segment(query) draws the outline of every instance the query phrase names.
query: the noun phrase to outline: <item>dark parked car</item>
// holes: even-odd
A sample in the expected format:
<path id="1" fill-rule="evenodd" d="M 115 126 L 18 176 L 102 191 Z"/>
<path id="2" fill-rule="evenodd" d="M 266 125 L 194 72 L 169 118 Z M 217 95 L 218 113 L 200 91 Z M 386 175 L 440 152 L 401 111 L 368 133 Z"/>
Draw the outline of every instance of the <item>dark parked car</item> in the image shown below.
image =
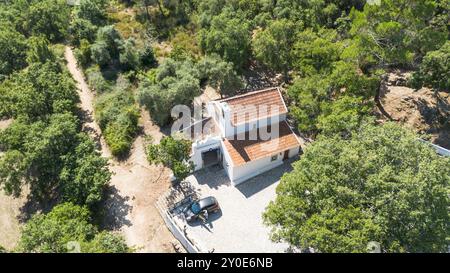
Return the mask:
<path id="1" fill-rule="evenodd" d="M 206 217 L 207 219 L 207 214 L 217 212 L 221 209 L 215 197 L 210 196 L 191 203 L 183 210 L 184 218 L 185 216 L 186 221 L 190 222 L 200 217 Z"/>

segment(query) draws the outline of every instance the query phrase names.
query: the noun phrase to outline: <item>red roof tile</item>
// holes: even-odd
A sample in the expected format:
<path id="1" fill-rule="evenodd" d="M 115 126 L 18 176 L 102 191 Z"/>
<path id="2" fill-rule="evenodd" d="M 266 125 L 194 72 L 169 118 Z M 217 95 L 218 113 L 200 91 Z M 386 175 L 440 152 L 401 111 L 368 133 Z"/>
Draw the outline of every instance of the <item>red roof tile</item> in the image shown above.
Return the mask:
<path id="1" fill-rule="evenodd" d="M 269 89 L 261 90 L 221 100 L 219 102 L 226 102 L 229 106 L 231 110 L 231 121 L 233 126 L 234 126 L 263 118 L 287 113 L 287 109 L 285 105 L 281 94 L 278 88 L 271 88 Z"/>
<path id="2" fill-rule="evenodd" d="M 238 137 L 236 136 L 232 139 L 225 138 L 224 141 L 225 146 L 230 156 L 234 166 L 238 166 L 246 163 L 252 161 L 280 153 L 280 152 L 300 146 L 300 142 L 285 121 L 279 123 L 279 134 L 277 138 L 263 140 L 259 132 L 271 132 L 271 126 L 244 133 Z M 250 136 L 257 136 L 255 140 L 250 140 Z"/>

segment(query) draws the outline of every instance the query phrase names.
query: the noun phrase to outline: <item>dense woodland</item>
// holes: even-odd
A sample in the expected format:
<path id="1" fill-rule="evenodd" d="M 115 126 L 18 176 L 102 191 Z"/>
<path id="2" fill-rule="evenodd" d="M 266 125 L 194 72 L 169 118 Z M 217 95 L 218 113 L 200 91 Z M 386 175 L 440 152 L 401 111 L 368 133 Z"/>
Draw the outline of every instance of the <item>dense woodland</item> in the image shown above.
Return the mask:
<path id="1" fill-rule="evenodd" d="M 126 157 L 138 131 L 139 107 L 144 107 L 157 125 L 166 126 L 171 123 L 170 110 L 176 104 L 190 104 L 209 84 L 224 98 L 262 86 L 281 85 L 289 108 L 289 120 L 301 135 L 314 141 L 289 173 L 284 176 L 278 188 L 279 197 L 269 205 L 263 219 L 273 227 L 273 240 L 285 240 L 298 249 L 312 248 L 324 252 L 364 252 L 368 241 L 380 242 L 385 252 L 439 252 L 448 250 L 450 234 L 450 217 L 449 206 L 450 160 L 438 156 L 425 144 L 416 141 L 418 136 L 396 124 L 378 124 L 380 87 L 387 74 L 395 68 L 413 72 L 406 85 L 415 88 L 427 87 L 437 92 L 450 92 L 449 0 L 383 0 L 379 1 L 351 0 L 127 0 L 80 0 L 79 5 L 69 6 L 65 0 L 1 0 L 0 5 L 0 118 L 15 120 L 8 128 L 0 132 L 0 185 L 7 194 L 19 196 L 26 185 L 37 202 L 54 205 L 50 213 L 33 216 L 25 225 L 18 251 L 43 252 L 64 252 L 63 245 L 75 237 L 84 242 L 86 251 L 130 251 L 118 235 L 99 230 L 94 221 L 101 211 L 100 203 L 111 174 L 91 139 L 81 129 L 76 88 L 64 65 L 63 50 L 65 44 L 74 47 L 77 60 L 96 96 L 95 117 L 114 156 Z M 188 166 L 180 166 L 180 154 L 173 150 L 181 145 L 168 138 L 159 146 L 148 146 L 149 159 L 186 173 Z M 174 162 L 160 159 L 168 154 L 175 157 Z M 442 119 L 441 126 L 449 126 L 449 117 Z M 270 78 L 270 82 L 253 76 L 257 74 Z"/>

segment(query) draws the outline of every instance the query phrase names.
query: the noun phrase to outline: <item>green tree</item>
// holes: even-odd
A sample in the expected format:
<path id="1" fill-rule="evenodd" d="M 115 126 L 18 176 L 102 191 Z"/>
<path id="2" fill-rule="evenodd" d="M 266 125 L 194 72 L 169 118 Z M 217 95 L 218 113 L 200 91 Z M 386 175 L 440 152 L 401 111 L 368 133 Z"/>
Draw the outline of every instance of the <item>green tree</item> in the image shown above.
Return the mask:
<path id="1" fill-rule="evenodd" d="M 443 89 L 449 91 L 450 89 L 450 43 L 448 40 L 441 48 L 435 51 L 431 51 L 426 54 L 420 66 L 418 71 L 413 74 L 413 82 L 416 87 L 420 87 L 423 85 L 430 86 L 437 89 Z"/>
<path id="2" fill-rule="evenodd" d="M 84 19 L 76 18 L 71 21 L 70 26 L 68 30 L 70 36 L 69 36 L 71 44 L 77 46 L 84 40 L 90 42 L 88 43 L 93 43 L 95 40 L 98 27 L 94 25 L 89 21 Z"/>
<path id="3" fill-rule="evenodd" d="M 78 94 L 73 80 L 67 73 L 63 72 L 61 68 L 57 63 L 48 62 L 44 64 L 40 63 L 33 63 L 27 69 L 13 75 L 7 80 L 0 84 L 0 116 L 15 117 L 24 116 L 33 121 L 54 113 L 75 112 L 76 108 L 76 104 L 79 100 Z"/>
<path id="4" fill-rule="evenodd" d="M 450 199 L 448 194 L 450 179 L 449 173 L 450 159 L 437 155 L 433 148 L 419 141 L 414 133 L 393 123 L 388 123 L 379 126 L 365 125 L 350 139 L 334 138 L 320 138 L 307 148 L 299 161 L 295 163 L 293 171 L 283 176 L 277 190 L 277 199 L 270 203 L 264 214 L 264 221 L 273 227 L 272 237 L 276 240 L 285 240 L 292 245 L 299 248 L 311 247 L 320 252 L 357 252 L 364 251 L 370 241 L 380 242 L 382 252 L 446 252 L 449 246 L 450 218 L 448 211 Z"/>
<path id="5" fill-rule="evenodd" d="M 127 245 L 123 237 L 114 233 L 110 232 L 103 231 L 95 235 L 94 239 L 82 245 L 82 252 L 87 253 L 128 253 L 133 251 Z"/>
<path id="6" fill-rule="evenodd" d="M 91 61 L 91 46 L 87 40 L 83 39 L 80 41 L 80 45 L 78 49 L 77 47 L 74 52 L 78 64 L 82 67 L 87 67 Z"/>
<path id="7" fill-rule="evenodd" d="M 31 1 L 31 4 L 27 10 L 21 10 L 26 13 L 25 15 L 24 29 L 27 33 L 34 36 L 44 35 L 49 41 L 54 42 L 60 41 L 66 37 L 68 27 L 68 23 L 70 20 L 70 9 L 65 0 L 43 0 L 41 1 Z"/>
<path id="8" fill-rule="evenodd" d="M 301 75 L 311 75 L 319 73 L 330 73 L 333 68 L 333 64 L 339 60 L 341 49 L 341 44 L 336 40 L 338 40 L 336 31 L 332 30 L 321 29 L 320 31 L 316 32 L 311 29 L 307 29 L 297 35 L 295 43 L 293 47 L 293 53 L 294 59 L 293 64 L 297 71 L 299 71 Z"/>
<path id="9" fill-rule="evenodd" d="M 116 29 L 113 25 L 110 25 L 99 28 L 97 32 L 97 37 L 96 39 L 97 43 L 104 43 L 110 55 L 113 59 L 118 59 L 120 52 L 120 50 L 123 44 L 123 39 L 121 35 Z"/>
<path id="10" fill-rule="evenodd" d="M 105 9 L 106 3 L 108 1 L 102 0 L 80 0 L 79 5 L 76 6 L 75 13 L 77 17 L 88 21 L 95 25 L 101 25 L 105 23 L 106 19 Z"/>
<path id="11" fill-rule="evenodd" d="M 448 31 L 445 16 L 445 8 L 440 7 L 439 1 L 431 0 L 381 0 L 379 5 L 365 5 L 363 11 L 354 10 L 349 14 L 352 21 L 352 26 L 349 33 L 353 36 L 353 45 L 346 48 L 344 52 L 346 57 L 358 60 L 361 66 L 365 68 L 373 66 L 381 66 L 385 67 L 394 66 L 412 66 L 423 56 L 430 50 L 435 50 L 442 46 L 448 38 Z"/>
<path id="12" fill-rule="evenodd" d="M 120 63 L 124 69 L 129 70 L 133 70 L 139 67 L 139 54 L 136 48 L 136 45 L 134 39 L 130 38 L 130 39 L 125 40 L 122 46 L 119 61 L 120 59 Z"/>
<path id="13" fill-rule="evenodd" d="M 295 39 L 295 31 L 296 27 L 294 23 L 285 19 L 272 21 L 267 28 L 257 33 L 253 41 L 253 49 L 256 57 L 269 67 L 279 72 L 283 73 L 285 81 L 288 81 L 289 77 L 289 70 L 291 69 L 293 60 L 292 55 L 292 50 Z"/>
<path id="14" fill-rule="evenodd" d="M 151 67 L 157 64 L 157 60 L 155 56 L 155 54 L 153 48 L 150 44 L 146 43 L 145 43 L 144 47 L 139 50 L 139 60 L 140 64 L 146 68 Z"/>
<path id="15" fill-rule="evenodd" d="M 236 72 L 233 67 L 232 63 L 223 61 L 218 55 L 214 54 L 204 57 L 197 65 L 201 80 L 206 80 L 212 87 L 217 89 L 221 96 L 229 96 L 234 94 L 242 88 L 243 88 L 243 79 Z"/>
<path id="16" fill-rule="evenodd" d="M 48 40 L 45 37 L 41 36 L 39 37 L 32 37 L 28 39 L 27 62 L 30 64 L 38 62 L 43 63 L 47 62 L 48 61 L 53 62 L 57 59 L 56 58 L 54 54 L 50 49 Z"/>
<path id="17" fill-rule="evenodd" d="M 129 92 L 129 90 L 123 90 L 119 89 L 99 97 L 95 105 L 95 117 L 105 136 L 105 140 L 110 148 L 113 155 L 116 156 L 122 156 L 126 155 L 131 147 L 134 137 L 138 129 L 138 124 L 139 112 L 137 108 L 134 104 L 134 98 Z"/>
<path id="18" fill-rule="evenodd" d="M 130 252 L 130 250 L 126 245 L 122 237 L 105 231 L 101 232 L 91 223 L 91 218 L 89 210 L 85 207 L 81 207 L 70 203 L 64 203 L 54 207 L 48 214 L 36 214 L 24 225 L 19 243 L 18 250 L 22 252 L 45 253 L 62 253 L 76 251 L 76 248 L 73 249 L 75 243 L 79 244 L 81 252 Z"/>
<path id="19" fill-rule="evenodd" d="M 62 201 L 69 201 L 78 204 L 92 207 L 100 202 L 103 198 L 104 189 L 109 181 L 111 175 L 107 167 L 107 161 L 98 154 L 92 141 L 85 133 L 78 133 L 79 127 L 77 118 L 69 113 L 52 115 L 48 121 L 39 121 L 31 123 L 21 118 L 17 119 L 6 129 L 0 132 L 0 149 L 6 153 L 0 159 L 0 185 L 7 195 L 20 196 L 25 185 L 30 185 L 31 194 L 39 200 L 46 202 L 56 198 Z"/>
<path id="20" fill-rule="evenodd" d="M 70 251 L 68 244 L 70 242 L 77 242 L 79 243 L 92 240 L 97 232 L 96 227 L 90 223 L 91 219 L 89 210 L 85 207 L 76 206 L 70 203 L 65 203 L 54 207 L 48 214 L 36 214 L 26 223 L 22 230 L 21 237 L 19 243 L 19 250 L 25 252 L 63 253 Z"/>
<path id="21" fill-rule="evenodd" d="M 362 97 L 352 97 L 343 95 L 336 100 L 328 102 L 322 102 L 320 106 L 321 110 L 321 114 L 317 118 L 317 128 L 323 135 L 332 135 L 338 133 L 344 136 L 348 136 L 351 132 L 356 130 L 360 126 L 361 122 L 367 118 L 373 107 L 373 103 L 365 101 Z"/>
<path id="22" fill-rule="evenodd" d="M 184 180 L 194 168 L 194 165 L 189 161 L 190 157 L 191 145 L 192 145 L 191 141 L 180 138 L 175 138 L 171 136 L 163 138 L 159 144 L 149 144 L 147 147 L 147 157 L 150 163 L 161 164 L 169 168 L 173 171 L 174 176 L 180 181 Z"/>
<path id="23" fill-rule="evenodd" d="M 98 151 L 96 151 L 94 142 L 85 134 L 79 134 L 79 142 L 72 153 L 67 154 L 63 157 L 64 165 L 59 175 L 60 180 L 61 196 L 64 201 L 80 205 L 85 205 L 92 208 L 104 199 L 104 191 L 111 178 L 111 173 L 108 168 L 108 163 L 106 158 L 101 157 Z"/>
<path id="24" fill-rule="evenodd" d="M 220 55 L 225 61 L 233 63 L 236 69 L 241 69 L 246 64 L 250 54 L 251 37 L 250 36 L 250 27 L 247 21 L 237 18 L 233 18 L 233 15 L 223 13 L 212 18 L 211 27 L 208 29 L 202 29 L 199 33 L 199 43 L 200 47 L 205 53 L 210 54 L 215 53 Z"/>
<path id="25" fill-rule="evenodd" d="M 140 83 L 138 94 L 138 102 L 149 111 L 153 120 L 160 125 L 166 125 L 170 120 L 170 109 L 176 105 L 181 104 L 186 105 L 190 105 L 195 97 L 201 94 L 200 89 L 199 73 L 192 61 L 187 60 L 182 62 L 178 62 L 168 58 L 156 69 L 156 75 L 154 79 L 146 78 Z"/>
<path id="26" fill-rule="evenodd" d="M 0 81 L 2 76 L 6 76 L 16 70 L 23 69 L 26 65 L 26 40 L 24 36 L 20 33 L 14 30 L 12 26 L 8 24 L 0 24 Z"/>
<path id="27" fill-rule="evenodd" d="M 291 113 L 295 119 L 301 132 L 314 137 L 321 132 L 331 135 L 338 133 L 346 135 L 353 129 L 358 127 L 360 122 L 370 113 L 374 96 L 379 84 L 378 78 L 361 75 L 353 64 L 341 61 L 333 63 L 331 74 L 314 74 L 308 77 L 296 79 L 292 85 L 288 88 L 288 96 L 292 99 L 293 103 L 290 107 Z"/>
<path id="28" fill-rule="evenodd" d="M 98 41 L 96 42 L 90 46 L 90 53 L 92 61 L 97 64 L 101 66 L 105 66 L 109 64 L 112 60 L 112 58 L 107 45 L 106 42 L 102 41 Z"/>

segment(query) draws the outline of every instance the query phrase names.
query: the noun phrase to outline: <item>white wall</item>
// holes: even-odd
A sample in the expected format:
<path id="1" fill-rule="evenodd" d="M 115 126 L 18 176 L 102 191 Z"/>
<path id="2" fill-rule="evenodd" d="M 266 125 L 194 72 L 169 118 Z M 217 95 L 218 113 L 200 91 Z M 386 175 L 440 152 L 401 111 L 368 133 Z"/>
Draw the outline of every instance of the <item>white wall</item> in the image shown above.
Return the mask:
<path id="1" fill-rule="evenodd" d="M 225 146 L 222 140 L 221 142 L 221 148 L 223 157 L 222 160 L 223 160 L 222 163 L 223 167 L 225 170 L 227 174 L 230 179 L 231 180 L 233 176 L 233 166 L 231 158 Z"/>
<path id="2" fill-rule="evenodd" d="M 215 120 L 219 127 L 221 132 L 221 137 L 225 136 L 225 121 L 222 113 L 221 110 L 222 109 L 220 103 L 215 101 L 211 101 L 206 106 L 208 114 Z"/>
<path id="3" fill-rule="evenodd" d="M 293 148 L 289 150 L 289 152 L 288 157 L 291 158 L 299 154 L 300 148 L 301 147 L 295 147 L 297 148 Z"/>
<path id="4" fill-rule="evenodd" d="M 237 126 L 233 126 L 231 122 L 231 115 L 230 110 L 226 102 L 216 102 L 214 101 L 207 104 L 207 110 L 209 115 L 215 119 L 220 128 L 223 137 L 230 137 L 234 135 L 239 134 L 251 130 L 256 127 L 257 128 L 264 127 L 270 124 L 278 123 L 286 119 L 286 113 L 269 118 L 265 117 L 248 123 Z"/>
<path id="5" fill-rule="evenodd" d="M 200 141 L 194 142 L 192 145 L 192 151 L 191 158 L 190 160 L 194 163 L 195 167 L 195 171 L 199 170 L 199 169 L 203 168 L 202 152 L 204 152 L 218 148 L 223 149 L 219 148 L 221 147 L 221 138 L 219 137 L 213 137 Z"/>
<path id="6" fill-rule="evenodd" d="M 235 185 L 239 184 L 245 181 L 250 178 L 269 170 L 282 164 L 283 153 L 278 153 L 278 157 L 276 161 L 271 161 L 271 156 L 260 159 L 253 161 L 247 163 L 242 165 L 233 167 L 232 177 L 230 177 L 231 182 Z"/>
<path id="7" fill-rule="evenodd" d="M 267 171 L 271 169 L 281 165 L 283 163 L 284 151 L 277 154 L 278 156 L 276 160 L 272 161 L 271 160 L 272 155 L 264 158 L 249 162 L 243 165 L 238 166 L 234 166 L 232 169 L 230 178 L 231 182 L 235 185 L 242 183 L 251 178 Z M 299 152 L 299 146 L 294 148 L 290 149 L 288 154 L 289 158 L 296 156 Z"/>

